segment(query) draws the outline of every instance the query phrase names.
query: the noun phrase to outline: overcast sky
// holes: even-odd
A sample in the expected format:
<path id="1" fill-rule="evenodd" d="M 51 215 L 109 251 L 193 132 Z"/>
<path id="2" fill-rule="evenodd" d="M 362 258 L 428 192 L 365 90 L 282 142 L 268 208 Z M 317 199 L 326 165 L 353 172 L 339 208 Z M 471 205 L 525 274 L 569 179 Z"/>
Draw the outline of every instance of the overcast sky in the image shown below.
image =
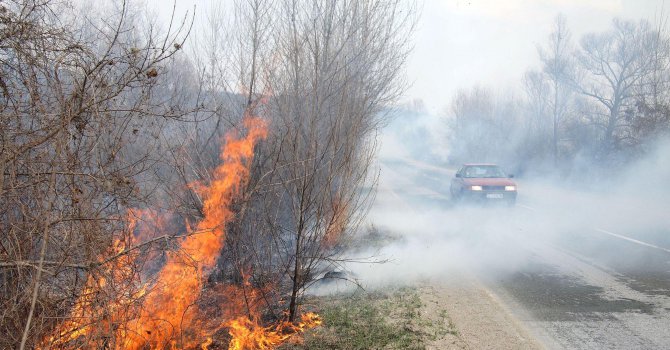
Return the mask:
<path id="1" fill-rule="evenodd" d="M 441 112 L 458 88 L 482 84 L 502 91 L 520 86 L 522 74 L 529 68 L 539 66 L 536 45 L 545 43 L 552 28 L 554 18 L 559 13 L 566 14 L 568 26 L 576 40 L 586 32 L 606 30 L 614 17 L 634 19 L 649 18 L 653 20 L 656 10 L 662 8 L 663 0 L 442 0 L 429 1 L 425 3 L 415 40 L 416 46 L 408 67 L 408 75 L 413 84 L 406 97 L 423 99 L 430 111 Z"/>
<path id="2" fill-rule="evenodd" d="M 614 17 L 637 20 L 643 18 L 654 20 L 656 14 L 663 10 L 664 0 L 425 0 L 414 39 L 415 47 L 407 67 L 408 80 L 412 85 L 407 92 L 405 100 L 422 99 L 430 112 L 440 113 L 458 88 L 467 88 L 477 84 L 488 86 L 501 91 L 519 87 L 522 75 L 528 68 L 538 66 L 536 46 L 545 43 L 552 28 L 552 21 L 559 12 L 565 14 L 575 42 L 583 33 L 606 30 Z M 196 5 L 196 18 L 206 11 L 210 0 L 177 0 L 177 12 L 182 13 Z M 163 18 L 172 10 L 172 1 L 162 0 L 148 0 L 150 7 L 155 7 Z"/>

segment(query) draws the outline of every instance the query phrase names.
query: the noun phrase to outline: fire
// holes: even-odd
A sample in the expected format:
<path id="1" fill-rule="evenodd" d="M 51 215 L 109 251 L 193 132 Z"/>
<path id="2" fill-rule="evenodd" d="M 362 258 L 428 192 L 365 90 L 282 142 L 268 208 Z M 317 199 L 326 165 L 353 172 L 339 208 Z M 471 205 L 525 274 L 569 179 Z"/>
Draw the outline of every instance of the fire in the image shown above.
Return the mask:
<path id="1" fill-rule="evenodd" d="M 229 206 L 249 176 L 249 168 L 255 144 L 267 134 L 266 124 L 261 118 L 245 118 L 244 124 L 248 131 L 245 138 L 237 138 L 230 134 L 226 136 L 221 155 L 222 163 L 214 170 L 213 181 L 207 185 L 196 184 L 194 187 L 204 199 L 203 207 L 204 217 L 196 226 L 195 230 L 180 242 L 180 253 L 170 252 L 167 257 L 167 261 L 157 276 L 155 284 L 143 303 L 140 316 L 129 323 L 120 330 L 124 349 L 141 349 L 148 343 L 152 347 L 166 347 L 170 344 L 182 347 L 192 346 L 194 341 L 206 337 L 197 330 L 202 328 L 198 320 L 198 309 L 195 303 L 200 295 L 203 275 L 213 268 L 219 253 L 223 247 L 225 236 L 225 225 L 233 218 Z M 173 339 L 181 339 L 180 343 L 172 344 Z"/>
<path id="2" fill-rule="evenodd" d="M 121 237 L 116 239 L 112 245 L 107 255 L 111 256 L 118 255 L 118 258 L 114 259 L 107 263 L 101 260 L 101 269 L 90 272 L 84 288 L 70 312 L 70 318 L 57 327 L 56 332 L 48 340 L 48 345 L 60 347 L 71 341 L 83 337 L 90 337 L 89 345 L 101 348 L 106 346 L 101 339 L 107 339 L 106 335 L 113 329 L 115 322 L 125 316 L 133 307 L 132 302 L 141 298 L 146 292 L 144 288 L 139 287 L 139 276 L 134 265 L 135 253 L 127 249 L 133 245 L 133 236 L 128 233 L 133 231 L 137 224 L 137 217 L 144 215 L 139 211 L 134 210 L 129 212 L 129 223 L 128 228 Z M 119 295 L 119 298 L 109 298 L 108 295 Z"/>
<path id="3" fill-rule="evenodd" d="M 144 280 L 137 265 L 138 250 L 133 248 L 142 242 L 166 234 L 166 218 L 151 210 L 130 210 L 127 228 L 105 256 L 116 256 L 110 261 L 101 260 L 98 273 L 90 273 L 83 292 L 71 310 L 68 320 L 59 325 L 54 334 L 39 348 L 80 348 L 83 342 L 91 348 L 130 349 L 200 348 L 205 350 L 213 343 L 212 334 L 223 327 L 229 330 L 231 338 L 229 349 L 270 349 L 303 329 L 318 325 L 322 322 L 316 314 L 304 314 L 300 323 L 294 324 L 283 321 L 265 328 L 256 321 L 260 318 L 256 310 L 246 310 L 250 317 L 242 316 L 241 305 L 232 305 L 226 314 L 227 319 L 213 328 L 196 304 L 202 292 L 202 280 L 213 268 L 225 241 L 225 226 L 234 217 L 230 206 L 247 181 L 255 144 L 267 136 L 267 126 L 263 119 L 247 116 L 244 121 L 247 132 L 245 137 L 239 138 L 232 134 L 227 134 L 220 155 L 222 162 L 213 172 L 213 180 L 207 184 L 191 184 L 203 200 L 204 218 L 193 227 L 187 222 L 186 234 L 179 242 L 179 250 L 168 252 L 160 271 L 148 280 Z M 222 290 L 234 296 L 238 287 L 230 286 Z M 147 228 L 149 223 L 157 232 L 150 233 Z M 243 288 L 252 288 L 247 280 Z"/>
<path id="4" fill-rule="evenodd" d="M 306 329 L 316 327 L 322 323 L 321 317 L 313 313 L 304 313 L 301 318 L 301 322 L 294 324 L 290 322 L 284 321 L 272 326 L 267 327 L 263 327 L 258 323 L 246 317 L 240 317 L 231 321 L 227 324 L 230 328 L 230 333 L 233 338 L 229 345 L 229 350 L 233 350 L 256 349 L 260 350 L 265 349 L 271 349 L 297 333 L 304 331 Z"/>
<path id="5" fill-rule="evenodd" d="M 348 207 L 345 202 L 336 197 L 332 202 L 330 210 L 329 218 L 324 238 L 322 244 L 328 247 L 331 247 L 337 243 L 347 225 L 348 214 L 347 216 Z"/>

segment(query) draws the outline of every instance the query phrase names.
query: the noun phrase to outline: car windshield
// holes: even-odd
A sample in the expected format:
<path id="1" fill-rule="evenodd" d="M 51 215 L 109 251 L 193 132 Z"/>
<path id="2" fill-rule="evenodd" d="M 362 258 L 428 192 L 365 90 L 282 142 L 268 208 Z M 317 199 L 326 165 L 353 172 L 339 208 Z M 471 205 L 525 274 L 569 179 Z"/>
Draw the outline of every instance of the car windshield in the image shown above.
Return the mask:
<path id="1" fill-rule="evenodd" d="M 464 169 L 462 176 L 468 178 L 498 178 L 507 177 L 505 173 L 497 166 L 491 165 L 491 166 L 488 165 L 484 166 L 469 166 Z"/>

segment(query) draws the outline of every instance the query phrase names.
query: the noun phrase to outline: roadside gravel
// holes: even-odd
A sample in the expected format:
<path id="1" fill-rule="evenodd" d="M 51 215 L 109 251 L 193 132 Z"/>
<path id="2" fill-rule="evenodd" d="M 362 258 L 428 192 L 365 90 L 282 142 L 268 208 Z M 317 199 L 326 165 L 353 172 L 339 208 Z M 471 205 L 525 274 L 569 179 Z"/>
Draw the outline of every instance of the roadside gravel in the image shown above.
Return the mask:
<path id="1" fill-rule="evenodd" d="M 489 291 L 475 279 L 468 277 L 460 277 L 446 282 L 433 281 L 422 285 L 418 288 L 423 305 L 421 318 L 427 320 L 438 320 L 440 315 L 447 314 L 447 319 L 443 321 L 450 323 L 450 327 L 453 331 L 437 338 L 426 342 L 426 349 L 546 349 L 531 334 L 503 305 L 494 294 Z"/>

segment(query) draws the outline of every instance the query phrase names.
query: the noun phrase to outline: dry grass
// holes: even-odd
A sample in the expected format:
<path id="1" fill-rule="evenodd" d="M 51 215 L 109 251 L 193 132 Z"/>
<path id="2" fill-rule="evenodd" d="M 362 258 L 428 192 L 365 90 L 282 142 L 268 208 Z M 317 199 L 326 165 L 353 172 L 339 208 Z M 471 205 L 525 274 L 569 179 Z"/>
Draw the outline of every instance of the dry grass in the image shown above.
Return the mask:
<path id="1" fill-rule="evenodd" d="M 426 341 L 433 339 L 436 335 L 454 332 L 448 322 L 434 322 L 422 318 L 422 312 L 423 304 L 418 290 L 410 287 L 405 287 L 382 292 L 358 292 L 351 295 L 343 295 L 314 298 L 307 303 L 314 305 L 323 318 L 324 324 L 305 333 L 303 344 L 285 344 L 280 349 L 288 350 L 307 349 L 426 349 Z"/>

